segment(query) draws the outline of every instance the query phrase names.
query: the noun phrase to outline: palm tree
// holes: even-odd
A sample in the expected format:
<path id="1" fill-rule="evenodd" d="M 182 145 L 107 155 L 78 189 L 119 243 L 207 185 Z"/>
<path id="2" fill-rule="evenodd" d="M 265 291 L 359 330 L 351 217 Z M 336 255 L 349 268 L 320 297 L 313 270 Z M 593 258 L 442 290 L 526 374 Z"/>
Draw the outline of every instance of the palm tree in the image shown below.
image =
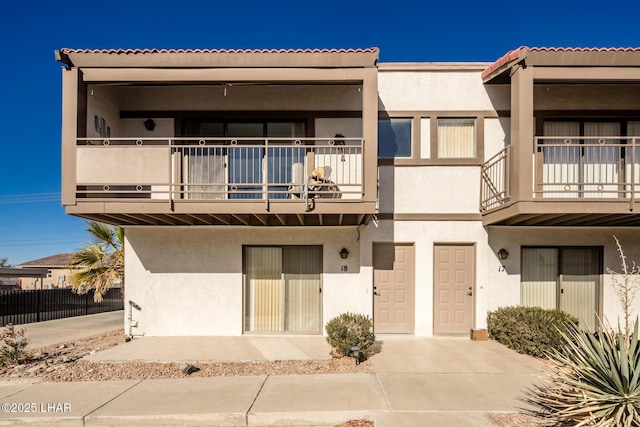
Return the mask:
<path id="1" fill-rule="evenodd" d="M 70 277 L 70 283 L 78 293 L 83 294 L 94 289 L 94 302 L 100 302 L 107 291 L 116 283 L 120 282 L 122 285 L 121 292 L 124 293 L 124 229 L 94 221 L 87 221 L 87 230 L 92 236 L 91 244 L 72 254 L 68 267 L 74 271 Z"/>

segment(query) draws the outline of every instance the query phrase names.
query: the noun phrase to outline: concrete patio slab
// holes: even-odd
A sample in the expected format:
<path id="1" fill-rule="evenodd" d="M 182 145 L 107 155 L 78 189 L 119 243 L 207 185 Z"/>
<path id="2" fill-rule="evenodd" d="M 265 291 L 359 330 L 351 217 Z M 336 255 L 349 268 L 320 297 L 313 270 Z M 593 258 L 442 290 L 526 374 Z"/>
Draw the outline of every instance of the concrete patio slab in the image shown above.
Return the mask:
<path id="1" fill-rule="evenodd" d="M 125 394 L 111 401 L 86 417 L 85 426 L 170 425 L 175 425 L 178 421 L 181 426 L 198 425 L 233 426 L 246 425 L 246 415 L 265 381 L 266 376 L 254 376 L 250 377 L 229 377 L 145 380 Z"/>
<path id="2" fill-rule="evenodd" d="M 83 360 L 95 362 L 102 361 L 120 362 L 129 361 L 170 362 L 190 361 L 207 362 L 236 362 L 259 361 L 300 360 L 330 360 L 330 348 L 323 336 L 305 337 L 260 337 L 242 336 L 240 337 L 144 337 L 86 356 Z"/>
<path id="3" fill-rule="evenodd" d="M 543 365 L 539 361 L 531 357 L 519 354 L 494 341 L 473 341 L 466 338 L 439 337 L 429 338 L 412 338 L 408 339 L 384 337 L 379 345 L 381 351 L 373 356 L 371 360 L 376 372 L 406 372 L 445 373 L 541 373 Z"/>
<path id="4" fill-rule="evenodd" d="M 35 384 L 0 400 L 0 426 L 11 426 L 23 424 L 28 424 L 29 426 L 74 425 L 82 426 L 84 417 L 133 387 L 140 381 L 124 381 L 85 382 L 67 383 L 43 383 Z"/>
<path id="5" fill-rule="evenodd" d="M 349 375 L 273 376 L 268 378 L 248 415 L 248 424 L 252 426 L 291 426 L 334 425 L 349 419 L 360 418 L 373 419 L 377 411 L 388 411 L 388 407 L 383 393 L 375 376 L 371 374 L 353 374 Z"/>

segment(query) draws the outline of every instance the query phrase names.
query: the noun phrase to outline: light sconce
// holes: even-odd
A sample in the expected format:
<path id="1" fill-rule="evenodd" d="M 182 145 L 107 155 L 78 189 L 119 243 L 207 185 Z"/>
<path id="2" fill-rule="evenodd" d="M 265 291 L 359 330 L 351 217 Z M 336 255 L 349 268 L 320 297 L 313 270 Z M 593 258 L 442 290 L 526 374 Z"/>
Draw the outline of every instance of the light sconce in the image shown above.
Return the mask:
<path id="1" fill-rule="evenodd" d="M 341 259 L 347 259 L 349 254 L 349 252 L 346 248 L 342 248 L 340 252 L 339 252 Z"/>
<path id="2" fill-rule="evenodd" d="M 505 260 L 508 258 L 509 254 L 509 253 L 506 249 L 502 248 L 497 252 L 497 254 L 499 259 L 501 260 Z"/>
<path id="3" fill-rule="evenodd" d="M 156 124 L 154 120 L 150 118 L 145 121 L 144 120 L 144 125 L 147 131 L 153 131 L 155 128 Z"/>

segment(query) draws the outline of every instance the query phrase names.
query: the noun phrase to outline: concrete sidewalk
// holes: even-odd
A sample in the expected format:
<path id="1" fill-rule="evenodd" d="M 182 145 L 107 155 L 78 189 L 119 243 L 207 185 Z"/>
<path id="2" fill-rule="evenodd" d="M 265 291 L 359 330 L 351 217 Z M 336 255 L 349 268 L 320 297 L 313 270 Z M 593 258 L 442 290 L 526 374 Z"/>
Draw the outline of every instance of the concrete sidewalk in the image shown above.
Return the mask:
<path id="1" fill-rule="evenodd" d="M 75 426 L 165 425 L 200 426 L 333 426 L 348 419 L 363 418 L 374 420 L 376 427 L 431 426 L 489 426 L 487 412 L 514 412 L 524 405 L 518 399 L 524 389 L 535 382 L 542 369 L 542 364 L 534 359 L 517 354 L 494 342 L 477 342 L 464 338 L 409 338 L 395 339 L 384 337 L 380 352 L 371 358 L 377 374 L 360 374 L 227 377 L 72 383 L 10 384 L 0 385 L 0 425 L 28 424 L 32 426 L 66 425 Z"/>
<path id="2" fill-rule="evenodd" d="M 541 363 L 510 351 L 495 342 L 476 342 L 458 338 L 384 340 L 381 352 L 371 358 L 377 374 L 296 375 L 200 378 L 66 383 L 13 384 L 0 385 L 0 425 L 28 424 L 32 426 L 66 425 L 75 426 L 171 425 L 194 426 L 333 426 L 348 419 L 363 418 L 374 420 L 376 427 L 429 426 L 490 426 L 487 412 L 515 412 L 524 405 L 517 399 L 523 390 L 534 382 L 542 367 Z"/>

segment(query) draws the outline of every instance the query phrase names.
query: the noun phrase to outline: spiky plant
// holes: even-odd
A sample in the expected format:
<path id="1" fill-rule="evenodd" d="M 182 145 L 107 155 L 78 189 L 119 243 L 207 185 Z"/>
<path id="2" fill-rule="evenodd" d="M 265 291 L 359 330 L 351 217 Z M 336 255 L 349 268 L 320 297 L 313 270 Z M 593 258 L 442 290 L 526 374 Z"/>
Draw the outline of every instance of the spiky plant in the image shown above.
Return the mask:
<path id="1" fill-rule="evenodd" d="M 596 335 L 573 326 L 563 335 L 566 342 L 565 349 L 550 354 L 551 369 L 545 378 L 545 382 L 529 389 L 525 401 L 535 406 L 534 413 L 562 425 L 583 426 L 620 426 L 625 427 L 640 426 L 640 345 L 638 341 L 638 319 L 636 319 L 632 334 L 627 338 L 619 326 L 616 331 L 603 321 L 601 325 L 602 331 Z"/>

